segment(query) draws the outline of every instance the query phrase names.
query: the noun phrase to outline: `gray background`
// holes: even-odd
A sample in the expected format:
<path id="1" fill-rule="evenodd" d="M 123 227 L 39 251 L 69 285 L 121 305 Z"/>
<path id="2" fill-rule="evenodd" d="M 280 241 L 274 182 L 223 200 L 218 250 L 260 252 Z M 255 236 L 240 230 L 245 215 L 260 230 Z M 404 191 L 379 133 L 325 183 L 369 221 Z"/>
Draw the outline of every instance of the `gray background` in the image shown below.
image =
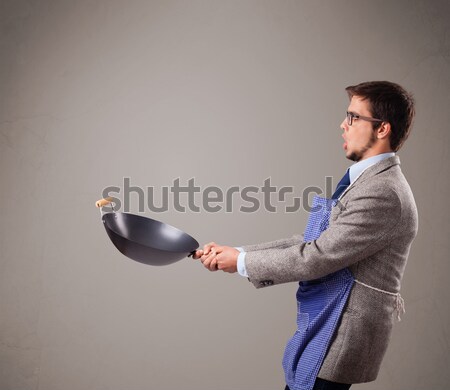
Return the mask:
<path id="1" fill-rule="evenodd" d="M 0 218 L 0 389 L 243 389 L 283 389 L 281 359 L 285 343 L 295 329 L 295 284 L 257 290 L 241 276 L 209 272 L 190 259 L 159 269 L 136 263 L 119 254 L 107 238 L 94 203 L 107 185 L 121 186 L 125 176 L 136 186 L 169 186 L 178 177 L 184 185 L 192 176 L 199 186 L 261 185 L 268 176 L 276 186 L 293 186 L 299 191 L 310 185 L 323 187 L 325 175 L 338 180 L 350 163 L 344 157 L 340 127 L 348 102 L 343 87 L 367 80 L 392 80 L 414 92 L 417 102 L 417 118 L 412 135 L 400 152 L 403 170 L 415 194 L 420 216 L 419 235 L 414 243 L 402 287 L 407 313 L 396 327 L 377 382 L 353 386 L 362 389 L 441 389 L 448 388 L 450 359 L 448 229 L 450 86 L 449 1 L 0 1 Z M 202 244 L 211 241 L 230 245 L 242 245 L 286 237 L 304 230 L 306 211 L 271 213 L 263 209 L 255 213 L 168 212 L 148 215 L 191 233 Z"/>

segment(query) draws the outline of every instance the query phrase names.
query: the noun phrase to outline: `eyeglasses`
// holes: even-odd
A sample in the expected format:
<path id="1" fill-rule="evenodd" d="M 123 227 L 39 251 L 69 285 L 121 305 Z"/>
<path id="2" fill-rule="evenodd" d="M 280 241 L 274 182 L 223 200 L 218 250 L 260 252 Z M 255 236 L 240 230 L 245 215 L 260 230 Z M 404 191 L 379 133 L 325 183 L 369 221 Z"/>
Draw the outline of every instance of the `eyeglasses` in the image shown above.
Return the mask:
<path id="1" fill-rule="evenodd" d="M 360 119 L 371 122 L 383 122 L 383 120 L 375 118 L 363 116 L 350 112 L 347 111 L 346 113 L 346 117 L 348 125 L 351 126 L 352 126 L 354 118 L 355 119 Z"/>

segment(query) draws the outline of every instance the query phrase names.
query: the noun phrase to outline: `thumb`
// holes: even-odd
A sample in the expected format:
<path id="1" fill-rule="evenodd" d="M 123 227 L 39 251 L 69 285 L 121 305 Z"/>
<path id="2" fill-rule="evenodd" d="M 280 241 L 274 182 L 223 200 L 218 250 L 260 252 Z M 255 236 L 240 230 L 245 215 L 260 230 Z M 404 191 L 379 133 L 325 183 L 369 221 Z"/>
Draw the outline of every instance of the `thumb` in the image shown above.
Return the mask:
<path id="1" fill-rule="evenodd" d="M 193 256 L 193 259 L 197 259 L 201 258 L 201 257 L 203 254 L 203 250 L 199 249 L 201 250 L 197 250 Z"/>

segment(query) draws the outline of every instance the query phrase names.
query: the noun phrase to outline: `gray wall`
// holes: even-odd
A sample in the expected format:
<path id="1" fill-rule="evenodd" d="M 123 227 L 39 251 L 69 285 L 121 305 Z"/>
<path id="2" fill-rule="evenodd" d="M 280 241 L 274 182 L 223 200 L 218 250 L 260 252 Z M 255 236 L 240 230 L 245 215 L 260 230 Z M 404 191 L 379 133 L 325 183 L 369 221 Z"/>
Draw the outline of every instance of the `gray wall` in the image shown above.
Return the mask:
<path id="1" fill-rule="evenodd" d="M 420 230 L 411 253 L 402 288 L 407 312 L 396 328 L 377 382 L 354 387 L 364 389 L 447 389 L 450 361 L 448 228 L 450 88 L 449 1 L 40 1 L 4 0 L 0 2 L 0 216 L 0 389 L 109 389 L 281 389 L 284 385 L 281 363 L 284 344 L 295 328 L 295 283 L 257 291 L 241 276 L 208 272 L 190 258 L 166 267 L 149 267 L 123 257 L 108 240 L 94 204 L 106 186 L 121 185 L 127 176 L 135 186 L 169 186 L 178 177 L 184 185 L 192 176 L 199 187 L 261 186 L 268 176 L 276 186 L 294 186 L 298 192 L 310 185 L 323 187 L 325 175 L 338 180 L 349 164 L 343 155 L 340 124 L 348 103 L 343 87 L 362 81 L 384 79 L 398 82 L 415 93 L 418 114 L 413 133 L 400 153 L 402 168 L 413 189 L 420 214 Z M 242 245 L 285 237 L 303 231 L 307 214 L 302 210 L 296 213 L 274 212 L 177 212 L 172 209 L 164 213 L 145 213 L 189 232 L 202 244 L 213 240 L 227 245 Z"/>

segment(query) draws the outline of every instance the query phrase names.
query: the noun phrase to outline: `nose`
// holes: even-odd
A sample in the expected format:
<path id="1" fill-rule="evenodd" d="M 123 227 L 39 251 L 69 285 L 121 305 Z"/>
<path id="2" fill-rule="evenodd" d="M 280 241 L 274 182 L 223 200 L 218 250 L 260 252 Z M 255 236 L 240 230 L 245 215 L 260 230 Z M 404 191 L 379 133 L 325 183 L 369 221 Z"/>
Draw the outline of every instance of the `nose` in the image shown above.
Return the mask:
<path id="1" fill-rule="evenodd" d="M 347 120 L 345 117 L 340 126 L 341 129 L 345 131 L 346 130 L 348 129 L 348 125 Z"/>

